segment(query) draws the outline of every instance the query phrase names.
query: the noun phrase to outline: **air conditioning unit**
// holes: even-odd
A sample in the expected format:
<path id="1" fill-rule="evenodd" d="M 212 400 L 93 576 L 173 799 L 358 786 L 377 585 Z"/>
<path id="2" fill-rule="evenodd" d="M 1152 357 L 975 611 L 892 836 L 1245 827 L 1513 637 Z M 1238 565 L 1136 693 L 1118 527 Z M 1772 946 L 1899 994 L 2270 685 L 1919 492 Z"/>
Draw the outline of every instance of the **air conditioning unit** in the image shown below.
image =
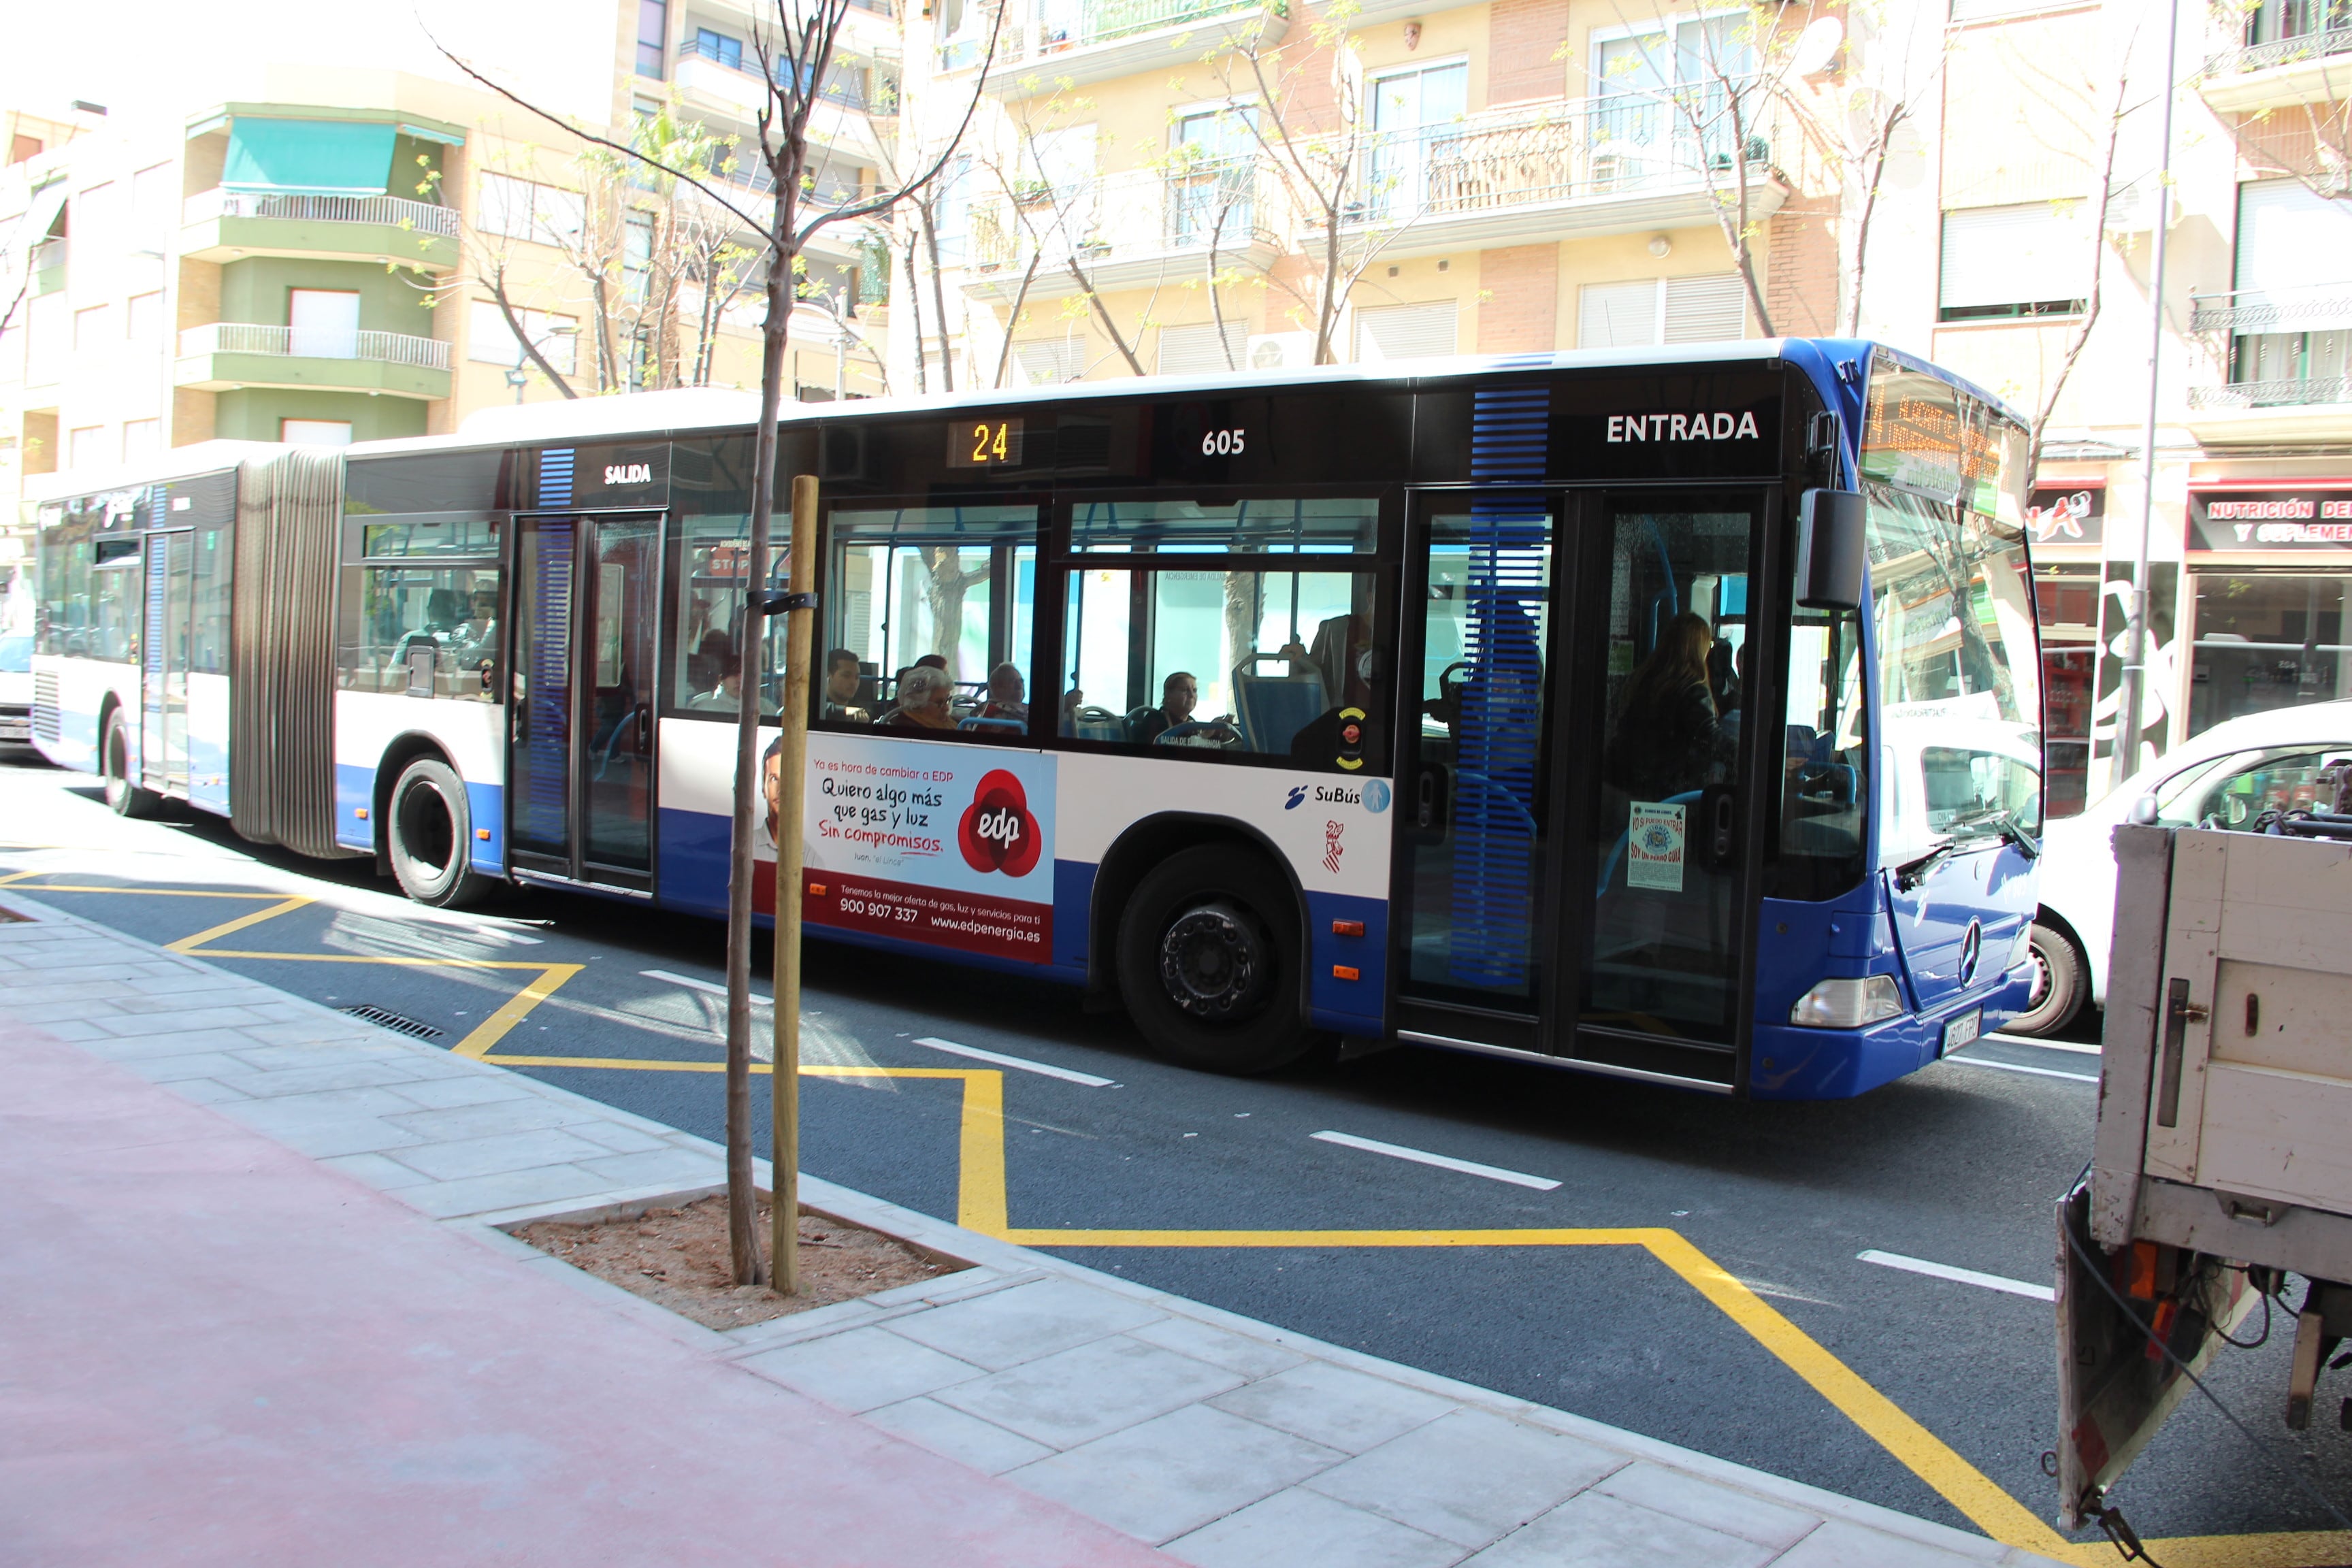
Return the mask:
<path id="1" fill-rule="evenodd" d="M 1247 364 L 1252 371 L 1297 370 L 1309 368 L 1314 361 L 1315 333 L 1308 331 L 1284 332 L 1251 335 L 1247 347 Z"/>

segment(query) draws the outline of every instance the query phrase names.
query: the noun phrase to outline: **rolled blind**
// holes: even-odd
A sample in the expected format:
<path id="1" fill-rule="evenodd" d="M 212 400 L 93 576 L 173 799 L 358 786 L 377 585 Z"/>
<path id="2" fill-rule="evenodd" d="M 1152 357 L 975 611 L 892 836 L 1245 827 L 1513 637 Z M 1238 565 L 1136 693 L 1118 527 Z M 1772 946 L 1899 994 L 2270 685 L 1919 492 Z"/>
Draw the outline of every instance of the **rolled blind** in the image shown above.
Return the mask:
<path id="1" fill-rule="evenodd" d="M 1076 381 L 1083 368 L 1082 341 L 1069 337 L 1014 343 L 1014 359 L 1030 385 L 1052 385 Z"/>
<path id="2" fill-rule="evenodd" d="M 1356 357 L 1359 363 L 1447 356 L 1456 353 L 1457 305 L 1453 300 L 1359 310 L 1356 318 Z"/>
<path id="3" fill-rule="evenodd" d="M 1739 339 L 1745 335 L 1746 294 L 1739 273 L 1720 274 L 1664 279 L 1664 342 L 1669 344 Z"/>
<path id="4" fill-rule="evenodd" d="M 1221 345 L 1216 322 L 1162 328 L 1159 337 L 1158 373 L 1174 375 L 1208 375 L 1228 374 L 1249 363 L 1247 350 L 1248 331 L 1245 323 L 1230 323 L 1225 326 Z"/>
<path id="5" fill-rule="evenodd" d="M 2237 289 L 2281 290 L 2352 285 L 2352 204 L 2319 196 L 2295 178 L 2248 182 L 2240 187 L 2235 278 Z"/>
<path id="6" fill-rule="evenodd" d="M 1658 281 L 1648 279 L 1627 281 L 1584 285 L 1580 292 L 1579 347 L 1594 349 L 1653 345 L 1658 342 Z"/>
<path id="7" fill-rule="evenodd" d="M 2079 300 L 2086 297 L 2095 254 L 2088 203 L 2035 203 L 1952 211 L 1944 213 L 1939 304 L 1944 310 Z"/>

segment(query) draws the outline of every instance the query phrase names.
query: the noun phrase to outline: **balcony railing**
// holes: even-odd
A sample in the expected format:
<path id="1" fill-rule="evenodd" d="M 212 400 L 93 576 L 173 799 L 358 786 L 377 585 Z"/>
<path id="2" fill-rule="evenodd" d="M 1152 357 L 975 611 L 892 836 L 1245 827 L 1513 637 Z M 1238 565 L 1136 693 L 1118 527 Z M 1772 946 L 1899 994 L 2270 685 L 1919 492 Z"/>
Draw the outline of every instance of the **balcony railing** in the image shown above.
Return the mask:
<path id="1" fill-rule="evenodd" d="M 367 361 L 439 371 L 451 369 L 450 344 L 441 341 L 405 334 L 333 328 L 277 326 L 248 323 L 217 322 L 184 329 L 179 336 L 179 354 L 183 359 L 215 354 L 246 354 L 265 356 Z"/>
<path id="2" fill-rule="evenodd" d="M 1253 159 L 1234 159 L 1166 170 L 1124 171 L 1056 189 L 1037 188 L 973 201 L 963 260 L 976 274 L 1024 268 L 1033 253 L 1041 255 L 1043 265 L 1058 268 L 1073 258 L 1085 268 L 1198 253 L 1203 261 L 1213 240 L 1227 254 L 1274 239 L 1280 195 L 1277 182 Z"/>
<path id="3" fill-rule="evenodd" d="M 2234 335 L 2352 328 L 2352 280 L 2342 284 L 2288 289 L 2245 289 L 2222 293 L 2192 295 L 2192 331 L 2223 331 Z"/>
<path id="4" fill-rule="evenodd" d="M 456 208 L 387 195 L 365 196 L 214 190 L 189 196 L 184 204 L 184 223 L 193 225 L 225 218 L 251 218 L 405 227 L 425 235 L 455 239 L 459 232 L 459 217 Z"/>
<path id="5" fill-rule="evenodd" d="M 1093 0 L 1084 4 L 1039 5 L 1042 15 L 1007 16 L 999 39 L 996 57 L 999 66 L 1039 59 L 1165 28 L 1200 25 L 1225 16 L 1269 10 L 1281 16 L 1289 16 L 1289 0 Z M 940 69 L 954 70 L 977 64 L 987 47 L 986 16 L 975 0 L 967 0 L 972 32 L 945 41 L 940 47 Z"/>
<path id="6" fill-rule="evenodd" d="M 2284 37 L 2223 53 L 2208 61 L 2204 72 L 2209 76 L 2242 74 L 2284 65 L 2352 52 L 2352 27 L 2336 27 Z"/>
<path id="7" fill-rule="evenodd" d="M 1676 94 L 1622 94 L 1474 115 L 1448 124 L 1376 133 L 1367 140 L 1356 177 L 1360 197 L 1349 216 L 1355 223 L 1399 222 L 1423 216 L 1460 215 L 1593 196 L 1694 187 L 1737 169 L 1738 134 L 1746 132 L 1748 165 L 1759 173 L 1769 159 L 1769 145 L 1756 131 L 1761 95 L 1738 83 L 1739 127 L 1735 131 L 1732 88 L 1712 83 Z"/>
<path id="8" fill-rule="evenodd" d="M 2352 403 L 2352 376 L 2312 379 L 2287 379 L 2245 382 L 2191 387 L 2189 394 L 2189 407 L 2200 410 L 2262 408 Z"/>
<path id="9" fill-rule="evenodd" d="M 679 50 L 681 59 L 695 58 L 705 59 L 759 81 L 763 80 L 756 54 L 747 55 L 740 45 L 731 50 L 727 45 L 738 42 L 730 38 L 723 41 L 697 37 Z M 827 79 L 818 94 L 819 100 L 864 112 L 868 107 L 863 68 L 837 68 Z"/>

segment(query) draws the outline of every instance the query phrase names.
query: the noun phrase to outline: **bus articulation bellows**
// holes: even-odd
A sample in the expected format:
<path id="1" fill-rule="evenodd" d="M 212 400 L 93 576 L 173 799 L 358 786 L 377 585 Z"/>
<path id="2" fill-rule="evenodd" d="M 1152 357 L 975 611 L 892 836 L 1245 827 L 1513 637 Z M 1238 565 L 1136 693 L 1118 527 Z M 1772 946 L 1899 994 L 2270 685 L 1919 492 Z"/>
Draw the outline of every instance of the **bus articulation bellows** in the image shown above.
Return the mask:
<path id="1" fill-rule="evenodd" d="M 819 476 L 819 630 L 803 821 L 765 823 L 803 837 L 811 934 L 1073 984 L 1122 1003 L 1155 1048 L 1226 1072 L 1268 1071 L 1332 1035 L 1424 1043 L 1758 1099 L 1852 1096 L 1915 1069 L 2026 1006 L 2041 800 L 2039 659 L 2024 534 L 2022 427 L 1999 403 L 1935 368 L 1863 342 L 1776 341 L 1192 381 L 1087 384 L 1014 395 L 793 406 L 780 430 L 779 512 L 793 474 Z M 39 529 L 34 741 L 55 762 L 103 774 L 114 809 L 137 816 L 173 797 L 309 856 L 371 856 L 415 899 L 452 906 L 520 882 L 716 915 L 725 910 L 733 720 L 747 699 L 774 715 L 782 655 L 747 576 L 751 429 L 706 395 L 651 395 L 520 411 L 493 433 L 316 449 L 209 444 L 96 490 L 58 479 L 31 502 Z M 761 690 L 737 689 L 744 637 L 763 641 Z"/>

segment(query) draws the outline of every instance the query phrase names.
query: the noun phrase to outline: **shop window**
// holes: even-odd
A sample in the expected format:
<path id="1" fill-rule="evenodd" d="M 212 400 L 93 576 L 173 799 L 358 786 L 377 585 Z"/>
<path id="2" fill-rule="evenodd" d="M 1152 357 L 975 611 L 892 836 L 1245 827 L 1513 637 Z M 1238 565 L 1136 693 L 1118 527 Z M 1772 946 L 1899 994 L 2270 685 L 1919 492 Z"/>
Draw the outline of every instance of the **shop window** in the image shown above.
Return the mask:
<path id="1" fill-rule="evenodd" d="M 2344 611 L 2348 576 L 2301 573 L 2195 574 L 2195 640 L 2191 652 L 2189 731 L 2192 735 L 2231 718 L 2352 695 L 2352 642 L 2347 642 Z"/>

